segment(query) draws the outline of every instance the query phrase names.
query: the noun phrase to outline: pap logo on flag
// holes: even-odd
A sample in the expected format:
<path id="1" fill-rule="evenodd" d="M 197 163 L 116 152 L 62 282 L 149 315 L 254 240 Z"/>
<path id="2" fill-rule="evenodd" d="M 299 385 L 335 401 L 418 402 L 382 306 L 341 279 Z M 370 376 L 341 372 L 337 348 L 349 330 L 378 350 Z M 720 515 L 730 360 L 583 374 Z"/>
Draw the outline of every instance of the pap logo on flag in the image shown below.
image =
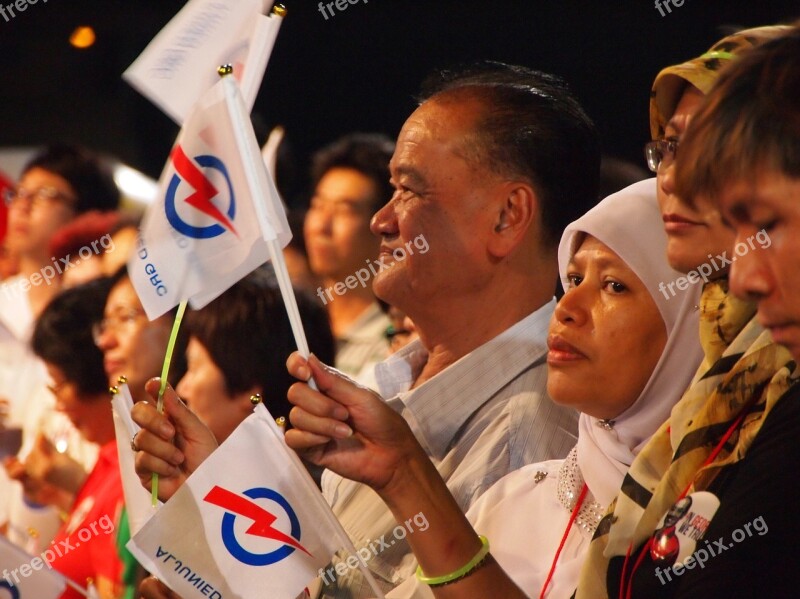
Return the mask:
<path id="1" fill-rule="evenodd" d="M 203 501 L 223 508 L 226 512 L 222 519 L 221 532 L 224 545 L 231 555 L 239 561 L 250 566 L 263 566 L 276 563 L 288 557 L 297 549 L 312 556 L 299 542 L 301 533 L 299 520 L 294 510 L 286 499 L 279 493 L 271 489 L 258 487 L 247 490 L 242 493 L 245 497 L 215 485 L 205 497 Z M 280 520 L 284 527 L 287 523 L 290 529 L 289 535 L 278 529 L 279 518 L 270 511 L 258 504 L 255 500 L 266 500 L 281 510 L 286 516 Z M 247 528 L 243 525 L 236 526 L 239 517 L 253 522 Z M 242 543 L 236 533 L 245 535 Z M 269 542 L 253 539 L 253 537 L 269 540 Z M 273 549 L 277 543 L 278 547 Z"/>
<path id="2" fill-rule="evenodd" d="M 220 159 L 211 155 L 196 156 L 192 162 L 179 144 L 173 151 L 171 157 L 175 172 L 170 181 L 165 198 L 165 210 L 168 221 L 175 230 L 188 237 L 198 239 L 208 239 L 216 237 L 228 230 L 238 237 L 232 221 L 235 219 L 236 205 L 233 187 L 226 167 Z M 228 197 L 227 209 L 223 212 L 212 200 L 224 194 Z M 218 187 L 222 187 L 224 193 L 221 193 Z"/>

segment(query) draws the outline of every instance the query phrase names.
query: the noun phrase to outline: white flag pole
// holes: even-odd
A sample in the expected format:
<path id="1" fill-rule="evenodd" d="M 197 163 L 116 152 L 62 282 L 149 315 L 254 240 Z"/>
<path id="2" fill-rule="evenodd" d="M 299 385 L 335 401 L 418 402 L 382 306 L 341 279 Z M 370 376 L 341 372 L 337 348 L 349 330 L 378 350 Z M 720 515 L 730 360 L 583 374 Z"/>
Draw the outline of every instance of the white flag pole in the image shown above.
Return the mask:
<path id="1" fill-rule="evenodd" d="M 255 144 L 255 154 L 252 143 L 248 143 L 248 138 L 253 135 L 248 136 L 249 120 L 246 114 L 241 94 L 237 93 L 237 83 L 233 77 L 226 76 L 232 72 L 232 68 L 226 66 L 221 69 L 232 129 L 241 156 L 250 194 L 253 199 L 256 214 L 269 250 L 270 257 L 276 276 L 298 350 L 303 357 L 308 359 L 310 352 L 280 243 L 275 229 L 269 221 L 263 201 L 271 192 L 264 184 L 269 174 Z"/>
<path id="2" fill-rule="evenodd" d="M 92 599 L 91 595 L 89 590 L 79 585 L 67 577 L 62 577 L 67 585 L 68 586 L 83 596 Z"/>
<path id="3" fill-rule="evenodd" d="M 265 177 L 269 177 L 266 167 L 259 153 L 257 144 L 247 142 L 247 134 L 249 125 L 241 95 L 237 94 L 236 83 L 233 77 L 225 77 L 233 70 L 226 66 L 223 78 L 234 134 L 248 182 L 249 190 L 256 206 L 256 213 L 267 241 L 271 258 L 298 350 L 304 358 L 308 358 L 309 350 L 296 301 L 280 243 L 274 229 L 267 219 L 265 208 L 259 200 L 271 191 L 264 188 L 264 183 L 269 181 L 258 176 L 259 171 Z M 298 456 L 285 445 L 282 433 L 271 417 L 267 419 L 271 429 L 279 437 L 289 459 L 300 477 L 313 487 L 315 500 L 338 533 L 340 542 L 347 551 L 354 555 L 358 555 L 350 539 L 314 484 Z M 384 595 L 362 560 L 358 559 L 359 568 L 378 599 L 384 599 Z M 313 380 L 308 383 L 313 389 L 317 388 Z"/>
<path id="4" fill-rule="evenodd" d="M 280 3 L 274 5 L 267 16 L 259 15 L 250 42 L 250 46 L 245 64 L 245 68 L 240 85 L 243 98 L 247 106 L 253 106 L 270 57 L 284 18 L 287 12 L 285 7 Z"/>

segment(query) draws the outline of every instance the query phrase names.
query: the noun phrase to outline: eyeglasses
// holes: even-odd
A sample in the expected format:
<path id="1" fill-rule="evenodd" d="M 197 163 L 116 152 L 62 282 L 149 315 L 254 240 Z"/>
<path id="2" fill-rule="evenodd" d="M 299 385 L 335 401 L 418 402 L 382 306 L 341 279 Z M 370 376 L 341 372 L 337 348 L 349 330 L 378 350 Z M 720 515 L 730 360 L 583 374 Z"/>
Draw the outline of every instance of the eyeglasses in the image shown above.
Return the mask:
<path id="1" fill-rule="evenodd" d="M 31 209 L 40 209 L 49 205 L 55 202 L 60 202 L 70 206 L 76 201 L 73 196 L 66 194 L 51 186 L 46 186 L 33 190 L 27 190 L 21 187 L 6 190 L 3 194 L 3 198 L 6 206 L 10 207 L 17 204 L 28 201 Z"/>
<path id="2" fill-rule="evenodd" d="M 662 139 L 648 142 L 645 146 L 645 155 L 649 169 L 656 174 L 660 166 L 668 167 L 674 161 L 679 145 L 679 141 Z"/>
<path id="3" fill-rule="evenodd" d="M 92 337 L 95 344 L 99 346 L 101 339 L 105 333 L 112 331 L 125 334 L 129 334 L 134 332 L 137 324 L 145 315 L 143 311 L 132 308 L 104 318 L 92 326 Z"/>

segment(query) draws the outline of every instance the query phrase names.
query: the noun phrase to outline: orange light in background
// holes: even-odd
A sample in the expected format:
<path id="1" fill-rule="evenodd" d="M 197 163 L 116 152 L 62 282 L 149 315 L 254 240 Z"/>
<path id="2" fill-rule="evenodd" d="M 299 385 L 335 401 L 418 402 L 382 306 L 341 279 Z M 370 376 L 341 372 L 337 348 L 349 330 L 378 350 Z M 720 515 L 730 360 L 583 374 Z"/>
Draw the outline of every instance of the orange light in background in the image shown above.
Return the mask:
<path id="1" fill-rule="evenodd" d="M 96 37 L 95 33 L 92 27 L 88 26 L 79 26 L 71 33 L 69 40 L 71 45 L 76 48 L 83 49 L 89 48 L 95 43 Z"/>

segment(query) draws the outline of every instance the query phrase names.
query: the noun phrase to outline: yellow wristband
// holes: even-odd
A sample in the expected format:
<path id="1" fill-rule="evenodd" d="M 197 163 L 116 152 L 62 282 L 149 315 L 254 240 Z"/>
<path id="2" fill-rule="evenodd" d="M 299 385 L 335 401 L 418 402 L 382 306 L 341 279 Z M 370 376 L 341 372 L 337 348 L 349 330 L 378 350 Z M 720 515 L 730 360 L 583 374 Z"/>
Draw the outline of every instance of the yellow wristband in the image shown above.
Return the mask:
<path id="1" fill-rule="evenodd" d="M 430 586 L 439 586 L 451 583 L 467 576 L 477 569 L 486 558 L 490 550 L 489 542 L 487 538 L 480 534 L 482 546 L 478 553 L 465 565 L 452 573 L 446 575 L 435 577 L 428 577 L 424 575 L 420 566 L 417 567 L 416 576 L 419 581 Z"/>

